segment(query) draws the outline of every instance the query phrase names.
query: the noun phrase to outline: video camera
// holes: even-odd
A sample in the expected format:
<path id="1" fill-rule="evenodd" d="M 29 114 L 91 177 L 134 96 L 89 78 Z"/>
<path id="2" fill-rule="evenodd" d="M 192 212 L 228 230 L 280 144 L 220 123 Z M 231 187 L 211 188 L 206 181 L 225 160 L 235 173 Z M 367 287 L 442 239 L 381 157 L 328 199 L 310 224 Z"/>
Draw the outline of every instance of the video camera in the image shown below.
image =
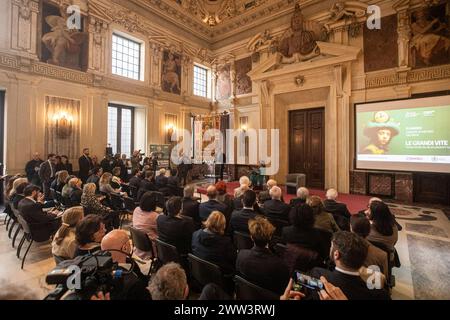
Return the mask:
<path id="1" fill-rule="evenodd" d="M 110 252 L 105 251 L 101 251 L 92 255 L 88 255 L 76 258 L 72 260 L 63 261 L 47 274 L 46 281 L 48 285 L 57 285 L 56 289 L 47 296 L 44 300 L 61 300 L 64 296 L 64 300 L 89 300 L 95 294 L 100 291 L 107 292 L 111 292 L 119 281 L 122 279 L 123 270 L 117 268 L 117 264 L 113 262 Z M 65 296 L 70 289 L 72 292 Z"/>

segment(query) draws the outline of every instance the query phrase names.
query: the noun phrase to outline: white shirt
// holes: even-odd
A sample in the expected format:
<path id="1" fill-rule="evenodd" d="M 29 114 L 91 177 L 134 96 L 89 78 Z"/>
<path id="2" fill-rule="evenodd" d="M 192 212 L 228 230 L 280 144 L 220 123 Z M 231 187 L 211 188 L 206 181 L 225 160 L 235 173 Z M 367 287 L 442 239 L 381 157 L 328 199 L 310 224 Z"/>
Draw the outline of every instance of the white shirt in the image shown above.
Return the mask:
<path id="1" fill-rule="evenodd" d="M 347 271 L 342 269 L 338 267 L 335 267 L 335 270 L 344 274 L 355 276 L 360 276 L 360 272 L 358 271 L 353 272 L 351 271 Z"/>

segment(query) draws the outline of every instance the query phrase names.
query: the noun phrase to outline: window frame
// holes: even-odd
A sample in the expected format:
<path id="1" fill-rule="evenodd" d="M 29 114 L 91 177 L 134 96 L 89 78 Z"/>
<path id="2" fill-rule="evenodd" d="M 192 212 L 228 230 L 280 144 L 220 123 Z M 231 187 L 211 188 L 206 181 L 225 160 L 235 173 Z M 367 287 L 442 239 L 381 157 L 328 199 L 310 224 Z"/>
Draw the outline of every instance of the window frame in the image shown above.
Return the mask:
<path id="1" fill-rule="evenodd" d="M 113 30 L 111 34 L 111 51 L 110 58 L 111 74 L 116 77 L 127 79 L 133 81 L 138 81 L 145 82 L 145 41 L 138 38 L 132 36 L 128 34 L 117 30 Z M 114 40 L 114 36 L 134 43 L 139 46 L 138 69 L 138 77 L 137 79 L 130 77 L 127 75 L 118 74 L 113 72 L 114 67 L 113 62 L 115 58 L 113 56 L 115 51 L 120 54 L 124 53 L 113 49 Z M 127 54 L 127 57 L 137 58 Z M 119 60 L 117 61 L 123 62 L 123 60 Z M 129 71 L 129 69 L 123 69 Z"/>
<path id="2" fill-rule="evenodd" d="M 210 68 L 204 65 L 202 65 L 198 63 L 194 63 L 193 65 L 192 92 L 193 96 L 205 99 L 211 99 L 212 91 L 212 85 L 211 80 L 212 82 L 211 70 Z M 195 83 L 196 75 L 195 69 L 196 67 L 202 69 L 206 71 L 206 75 L 205 84 L 206 94 L 205 96 L 199 95 L 195 93 L 195 89 L 196 81 Z"/>
<path id="3" fill-rule="evenodd" d="M 115 150 L 114 154 L 125 154 L 122 150 L 122 114 L 122 110 L 126 109 L 127 110 L 131 110 L 131 129 L 130 152 L 130 157 L 134 151 L 135 129 L 135 107 L 129 106 L 113 103 L 109 103 L 108 108 L 117 108 L 116 138 L 116 142 L 117 150 Z M 109 122 L 108 124 L 108 132 L 109 130 Z"/>

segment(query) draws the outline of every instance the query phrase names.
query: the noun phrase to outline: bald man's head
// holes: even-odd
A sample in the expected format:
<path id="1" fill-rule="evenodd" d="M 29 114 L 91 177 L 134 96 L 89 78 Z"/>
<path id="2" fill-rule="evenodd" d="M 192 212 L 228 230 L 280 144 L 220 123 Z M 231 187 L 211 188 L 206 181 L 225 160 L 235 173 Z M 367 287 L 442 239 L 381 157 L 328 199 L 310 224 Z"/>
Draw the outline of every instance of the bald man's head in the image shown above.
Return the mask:
<path id="1" fill-rule="evenodd" d="M 207 195 L 210 200 L 216 199 L 217 195 L 217 190 L 215 186 L 214 185 L 210 185 L 207 189 Z"/>
<path id="2" fill-rule="evenodd" d="M 114 230 L 109 233 L 103 237 L 101 244 L 101 250 L 118 250 L 123 252 L 127 254 L 131 254 L 131 246 L 129 237 L 127 233 L 123 230 Z M 114 262 L 121 263 L 126 263 L 126 255 L 116 251 L 112 251 L 111 253 Z"/>

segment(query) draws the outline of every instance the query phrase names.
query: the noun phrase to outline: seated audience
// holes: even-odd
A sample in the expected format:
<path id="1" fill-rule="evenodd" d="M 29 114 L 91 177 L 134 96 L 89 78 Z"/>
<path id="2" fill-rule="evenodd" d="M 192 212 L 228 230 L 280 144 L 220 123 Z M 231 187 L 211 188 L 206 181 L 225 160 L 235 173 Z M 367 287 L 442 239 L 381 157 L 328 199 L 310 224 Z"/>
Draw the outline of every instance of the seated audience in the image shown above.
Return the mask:
<path id="1" fill-rule="evenodd" d="M 234 190 L 234 198 L 237 198 L 241 196 L 249 189 L 251 184 L 250 179 L 246 176 L 242 176 L 239 180 L 239 182 L 240 186 Z"/>
<path id="2" fill-rule="evenodd" d="M 148 169 L 145 173 L 144 179 L 141 180 L 138 192 L 137 200 L 138 199 L 139 201 L 143 194 L 149 191 L 158 191 L 158 189 L 153 182 L 154 178 L 153 176 L 153 172 L 149 170 Z"/>
<path id="3" fill-rule="evenodd" d="M 184 192 L 184 196 L 182 200 L 182 215 L 184 216 L 191 217 L 196 225 L 200 227 L 201 221 L 199 214 L 199 207 L 200 203 L 199 203 L 198 199 L 194 198 L 194 193 L 195 189 L 194 185 L 187 185 L 184 189 L 183 194 Z"/>
<path id="4" fill-rule="evenodd" d="M 67 198 L 69 198 L 71 192 L 74 186 L 74 184 L 73 183 L 76 181 L 72 179 L 77 178 L 77 177 L 72 175 L 67 178 L 67 182 L 64 186 L 61 193 L 62 197 Z M 71 183 L 72 180 L 72 184 Z"/>
<path id="5" fill-rule="evenodd" d="M 312 277 L 319 278 L 324 277 L 333 285 L 339 287 L 349 300 L 368 300 L 377 299 L 385 300 L 389 299 L 388 293 L 382 289 L 369 289 L 366 282 L 361 279 L 359 270 L 363 265 L 366 259 L 368 250 L 367 243 L 357 235 L 346 231 L 338 231 L 333 236 L 330 253 L 330 257 L 333 261 L 336 267 L 333 271 L 321 268 L 314 268 L 310 274 Z M 314 294 L 313 298 L 319 299 L 318 295 Z"/>
<path id="6" fill-rule="evenodd" d="M 227 222 L 227 226 L 226 230 L 230 229 L 229 228 L 229 224 L 231 217 L 231 215 L 234 209 L 234 204 L 233 197 L 227 193 L 227 184 L 223 181 L 218 181 L 215 185 L 217 192 L 218 192 L 217 199 L 220 203 L 222 203 L 227 207 L 226 212 L 222 212 L 225 216 Z"/>
<path id="7" fill-rule="evenodd" d="M 270 189 L 269 193 L 271 197 L 271 200 L 267 200 L 264 204 L 263 212 L 265 216 L 269 219 L 276 219 L 280 220 L 289 221 L 289 213 L 291 208 L 285 203 L 281 200 L 282 196 L 282 189 L 277 186 L 275 186 Z"/>
<path id="8" fill-rule="evenodd" d="M 240 187 L 238 192 L 235 192 L 235 196 L 233 202 L 233 208 L 234 210 L 238 210 L 243 208 L 242 200 L 244 195 L 246 191 L 251 190 L 249 186 L 244 184 Z M 255 207 L 257 204 L 257 202 L 255 202 Z"/>
<path id="9" fill-rule="evenodd" d="M 96 185 L 97 189 L 98 191 L 100 187 L 99 184 L 100 178 L 103 174 L 104 172 L 102 168 L 100 167 L 94 167 L 94 170 L 93 168 L 92 173 L 88 178 L 86 183 L 93 183 Z"/>
<path id="10" fill-rule="evenodd" d="M 288 268 L 280 258 L 274 254 L 268 249 L 268 245 L 272 238 L 275 228 L 265 217 L 257 217 L 248 221 L 248 227 L 252 239 L 255 245 L 251 250 L 241 250 L 238 255 L 236 265 L 236 269 L 237 273 L 247 280 L 261 287 L 281 295 L 289 282 L 290 276 Z"/>
<path id="11" fill-rule="evenodd" d="M 326 194 L 327 199 L 323 201 L 324 210 L 332 214 L 336 222 L 341 230 L 350 231 L 350 219 L 351 215 L 347 207 L 344 203 L 340 203 L 336 201 L 338 196 L 338 192 L 334 189 L 329 189 Z"/>
<path id="12" fill-rule="evenodd" d="M 160 268 L 155 275 L 151 280 L 148 287 L 152 300 L 156 301 L 163 300 L 184 300 L 188 298 L 189 294 L 189 289 L 186 274 L 182 267 L 177 264 L 172 262 L 167 264 Z"/>
<path id="13" fill-rule="evenodd" d="M 367 208 L 367 209 L 359 211 L 358 214 L 358 216 L 365 216 L 368 218 L 369 218 L 370 212 L 370 205 L 375 201 L 384 202 L 383 200 L 377 197 L 372 197 L 369 201 Z M 397 227 L 398 231 L 402 231 L 403 227 L 396 221 L 395 215 L 392 215 L 392 216 Z"/>
<path id="14" fill-rule="evenodd" d="M 226 213 L 227 212 L 227 208 L 225 204 L 221 203 L 217 200 L 218 193 L 216 188 L 214 185 L 210 185 L 207 189 L 207 193 L 208 201 L 201 203 L 199 207 L 199 213 L 200 219 L 205 222 L 208 218 L 211 212 L 216 211 L 218 211 L 222 213 Z"/>
<path id="15" fill-rule="evenodd" d="M 309 191 L 308 189 L 304 187 L 300 187 L 297 191 L 296 196 L 298 197 L 291 199 L 291 200 L 289 205 L 292 207 L 299 206 L 297 205 L 305 204 L 309 196 Z"/>
<path id="16" fill-rule="evenodd" d="M 371 229 L 369 234 L 366 239 L 371 242 L 376 242 L 384 245 L 390 249 L 394 251 L 394 247 L 398 240 L 398 230 L 393 216 L 388 206 L 383 202 L 373 201 L 370 206 L 369 219 L 371 223 Z"/>
<path id="17" fill-rule="evenodd" d="M 159 188 L 163 188 L 167 187 L 168 179 L 166 176 L 166 171 L 165 169 L 161 169 L 159 170 L 159 174 L 155 179 L 156 187 Z"/>
<path id="18" fill-rule="evenodd" d="M 129 266 L 124 267 L 122 266 L 131 262 L 132 246 L 128 234 L 123 230 L 114 230 L 105 235 L 101 241 L 101 251 L 114 250 L 111 254 L 113 262 L 119 265 L 117 269 L 120 269 L 124 271 L 122 278 L 110 293 L 111 300 L 149 300 L 150 296 L 148 291 L 146 288 L 148 284 L 148 278 L 143 275 L 137 263 L 132 264 L 132 269 L 128 272 L 130 268 Z"/>
<path id="19" fill-rule="evenodd" d="M 120 223 L 118 215 L 110 208 L 103 205 L 97 197 L 96 194 L 96 186 L 92 183 L 88 183 L 83 188 L 83 193 L 81 199 L 81 204 L 85 210 L 85 215 L 92 214 L 98 215 L 103 218 L 109 229 L 113 226 L 117 229 Z"/>
<path id="20" fill-rule="evenodd" d="M 56 233 L 54 238 L 52 242 L 52 253 L 55 257 L 56 263 L 58 263 L 64 260 L 70 260 L 74 258 L 78 247 L 78 244 L 76 240 L 75 230 L 77 225 L 84 217 L 84 212 L 82 207 L 73 207 L 66 210 L 62 216 L 62 225 Z"/>
<path id="21" fill-rule="evenodd" d="M 111 185 L 112 175 L 111 173 L 105 172 L 101 177 L 99 181 L 100 191 L 106 194 L 116 193 L 120 193 L 120 186 L 119 188 L 115 188 Z"/>
<path id="22" fill-rule="evenodd" d="M 231 232 L 237 231 L 249 234 L 248 225 L 248 221 L 255 218 L 257 214 L 254 209 L 254 206 L 256 202 L 256 194 L 253 190 L 249 190 L 244 193 L 242 200 L 243 205 L 242 209 L 233 211 L 230 222 L 230 226 Z"/>
<path id="23" fill-rule="evenodd" d="M 328 253 L 329 246 L 328 239 L 323 238 L 318 230 L 314 228 L 314 222 L 315 222 L 313 210 L 309 205 L 305 204 L 293 208 L 292 217 L 293 226 L 284 227 L 282 231 L 282 239 L 284 243 L 298 245 L 304 248 L 312 250 L 318 253 L 322 261 L 328 256 L 329 252 Z"/>
<path id="24" fill-rule="evenodd" d="M 368 267 L 375 265 L 379 267 L 382 273 L 386 275 L 388 271 L 388 257 L 386 252 L 373 245 L 366 240 L 371 230 L 371 225 L 368 219 L 364 217 L 351 217 L 351 231 L 361 237 L 365 241 L 368 248 L 368 253 L 365 261 L 363 266 Z"/>
<path id="25" fill-rule="evenodd" d="M 226 222 L 225 216 L 220 212 L 214 210 L 209 216 L 205 223 L 205 229 L 201 229 L 195 232 L 192 237 L 192 253 L 196 256 L 219 266 L 224 274 L 230 274 L 234 273 L 236 257 L 236 250 L 234 247 L 230 237 L 223 235 L 225 234 Z"/>
<path id="26" fill-rule="evenodd" d="M 132 176 L 129 180 L 129 184 L 131 187 L 135 187 L 138 190 L 140 188 L 141 180 L 142 182 L 141 174 L 142 174 L 140 170 L 138 169 L 133 169 L 132 172 Z"/>
<path id="27" fill-rule="evenodd" d="M 179 187 L 180 183 L 178 175 L 178 171 L 175 169 L 171 169 L 170 171 L 170 175 L 167 180 L 167 185 L 171 190 L 176 191 L 174 194 L 177 192 Z"/>
<path id="28" fill-rule="evenodd" d="M 63 187 L 64 187 L 67 182 L 67 178 L 69 177 L 69 173 L 65 170 L 61 170 L 63 171 L 58 171 L 56 174 L 56 179 L 54 180 L 53 181 L 50 186 L 51 188 L 58 192 L 62 192 Z"/>
<path id="29" fill-rule="evenodd" d="M 160 214 L 156 210 L 157 205 L 156 203 L 156 199 L 152 191 L 147 192 L 141 197 L 139 206 L 134 209 L 133 215 L 133 219 L 132 223 L 133 227 L 147 234 L 150 240 L 154 240 L 158 238 L 157 219 Z M 148 253 L 143 252 L 138 249 L 136 251 L 136 255 L 143 259 L 152 258 Z"/>
<path id="30" fill-rule="evenodd" d="M 18 186 L 24 183 L 28 183 L 28 179 L 26 178 L 20 177 L 18 178 L 13 180 L 12 184 L 12 188 L 9 190 L 9 194 L 8 198 L 11 203 L 12 203 L 15 195 L 17 194 L 17 190 Z"/>
<path id="31" fill-rule="evenodd" d="M 122 168 L 118 166 L 118 167 L 113 168 L 112 173 L 111 181 L 110 182 L 111 186 L 115 189 L 120 189 L 121 187 L 122 181 L 121 176 Z"/>
<path id="32" fill-rule="evenodd" d="M 266 201 L 271 200 L 270 191 L 272 188 L 273 187 L 277 186 L 277 181 L 273 179 L 269 179 L 266 184 L 266 190 L 259 193 L 259 195 L 258 199 L 260 204 L 263 205 Z"/>
<path id="33" fill-rule="evenodd" d="M 75 254 L 75 256 L 82 256 L 87 254 L 91 254 L 99 250 L 100 250 L 101 242 L 106 233 L 105 225 L 102 221 L 101 217 L 94 215 L 89 215 L 80 221 L 77 225 L 75 231 L 75 237 L 78 244 Z"/>
<path id="34" fill-rule="evenodd" d="M 316 196 L 312 196 L 307 200 L 307 204 L 313 209 L 315 221 L 314 228 L 326 231 L 332 233 L 339 231 L 340 229 L 335 220 L 332 214 L 324 210 L 322 201 L 320 197 Z"/>
<path id="35" fill-rule="evenodd" d="M 37 234 L 39 231 L 39 237 L 48 238 L 58 230 L 61 224 L 61 220 L 57 217 L 58 211 L 52 211 L 44 212 L 44 194 L 40 192 L 40 188 L 34 185 L 29 185 L 24 190 L 24 198 L 18 203 L 18 209 L 24 219 L 30 226 L 30 228 L 34 228 Z"/>
<path id="36" fill-rule="evenodd" d="M 83 191 L 82 190 L 82 180 L 77 178 L 72 178 L 71 181 L 72 189 L 69 195 L 69 198 L 72 205 L 80 205 L 81 203 L 81 199 Z"/>
<path id="37" fill-rule="evenodd" d="M 14 209 L 18 209 L 18 205 L 21 200 L 25 198 L 24 191 L 26 187 L 30 185 L 28 182 L 22 182 L 15 188 L 15 192 L 13 196 L 12 196 L 10 200 L 10 204 Z"/>
<path id="38" fill-rule="evenodd" d="M 194 229 L 194 224 L 192 220 L 183 218 L 181 214 L 182 202 L 180 197 L 171 197 L 166 204 L 167 215 L 160 215 L 157 219 L 158 238 L 162 241 L 172 245 L 176 247 L 180 255 L 185 255 L 191 251 L 191 246 L 192 236 Z"/>

